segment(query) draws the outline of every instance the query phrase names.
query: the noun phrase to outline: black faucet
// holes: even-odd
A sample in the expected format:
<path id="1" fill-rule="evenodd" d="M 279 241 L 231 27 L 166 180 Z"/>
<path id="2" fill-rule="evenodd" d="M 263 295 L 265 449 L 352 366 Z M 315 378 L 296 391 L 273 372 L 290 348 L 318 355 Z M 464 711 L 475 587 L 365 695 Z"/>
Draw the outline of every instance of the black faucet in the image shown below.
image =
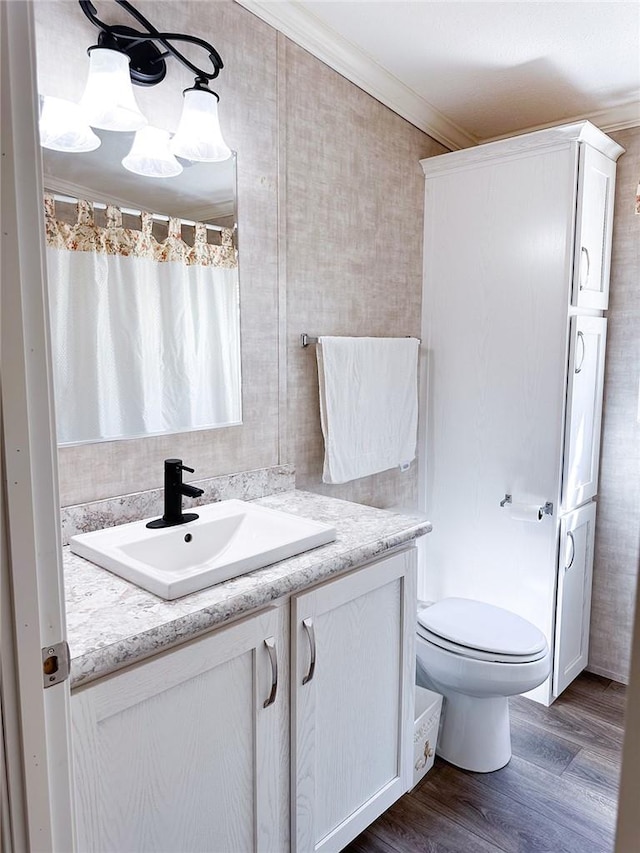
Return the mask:
<path id="1" fill-rule="evenodd" d="M 194 498 L 200 496 L 204 493 L 202 489 L 182 482 L 182 472 L 187 471 L 194 474 L 194 469 L 184 466 L 181 459 L 171 459 L 164 460 L 164 513 L 162 517 L 147 523 L 146 528 L 163 528 L 183 524 L 198 518 L 198 513 L 182 513 L 182 495 Z"/>

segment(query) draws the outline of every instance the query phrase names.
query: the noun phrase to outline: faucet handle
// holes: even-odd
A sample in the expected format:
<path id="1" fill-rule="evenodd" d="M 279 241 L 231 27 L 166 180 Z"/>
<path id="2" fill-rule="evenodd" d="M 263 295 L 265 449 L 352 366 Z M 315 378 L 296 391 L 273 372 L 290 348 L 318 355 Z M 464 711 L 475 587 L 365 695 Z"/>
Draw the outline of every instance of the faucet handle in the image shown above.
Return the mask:
<path id="1" fill-rule="evenodd" d="M 195 473 L 194 469 L 184 465 L 183 466 L 182 459 L 174 458 L 164 459 L 165 470 L 170 469 L 176 471 L 187 471 L 191 473 Z"/>

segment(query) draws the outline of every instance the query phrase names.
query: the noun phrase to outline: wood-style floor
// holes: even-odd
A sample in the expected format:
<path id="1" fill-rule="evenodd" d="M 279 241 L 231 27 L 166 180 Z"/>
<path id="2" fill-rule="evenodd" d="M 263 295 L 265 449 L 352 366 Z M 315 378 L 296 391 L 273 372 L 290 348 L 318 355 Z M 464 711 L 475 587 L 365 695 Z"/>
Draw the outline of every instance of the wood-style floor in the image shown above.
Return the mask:
<path id="1" fill-rule="evenodd" d="M 459 770 L 438 759 L 432 769 L 416 788 L 399 800 L 347 848 L 344 853 L 497 853 L 612 853 L 614 842 L 617 791 L 622 748 L 625 686 L 584 672 L 549 709 L 520 697 L 511 700 L 512 759 L 505 768 L 485 775 Z"/>

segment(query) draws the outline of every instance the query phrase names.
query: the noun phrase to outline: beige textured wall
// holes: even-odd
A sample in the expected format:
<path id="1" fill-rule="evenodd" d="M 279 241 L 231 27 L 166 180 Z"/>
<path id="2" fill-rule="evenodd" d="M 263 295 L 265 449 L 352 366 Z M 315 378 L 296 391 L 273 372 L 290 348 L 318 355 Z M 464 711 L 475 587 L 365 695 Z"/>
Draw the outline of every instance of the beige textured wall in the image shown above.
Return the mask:
<path id="1" fill-rule="evenodd" d="M 627 152 L 618 160 L 605 379 L 605 393 L 596 532 L 589 669 L 624 682 L 628 677 L 636 588 L 640 557 L 640 424 L 638 420 L 640 381 L 640 216 L 634 214 L 634 202 L 637 183 L 640 178 L 640 127 L 610 134 Z"/>
<path id="2" fill-rule="evenodd" d="M 287 299 L 288 425 L 285 456 L 295 461 L 297 487 L 378 506 L 415 506 L 417 498 L 417 465 L 404 474 L 397 469 L 339 486 L 322 485 L 323 440 L 320 427 L 315 347 L 300 348 L 299 333 L 368 336 L 420 336 L 424 176 L 419 160 L 446 150 L 297 46 L 283 39 L 286 49 L 286 221 Z"/>
<path id="3" fill-rule="evenodd" d="M 322 440 L 319 425 L 315 352 L 297 347 L 298 332 L 385 335 L 419 335 L 423 177 L 418 160 L 445 149 L 233 2 L 140 2 L 135 5 L 161 29 L 191 32 L 210 39 L 219 50 L 226 65 L 214 87 L 219 93 L 226 140 L 238 153 L 240 270 L 244 425 L 172 436 L 62 448 L 59 454 L 61 498 L 64 505 L 160 486 L 163 458 L 181 455 L 202 477 L 288 462 L 296 464 L 300 486 L 320 490 Z M 36 4 L 40 89 L 44 93 L 79 99 L 83 87 L 86 48 L 98 34 L 73 0 L 44 0 Z M 414 465 L 410 473 L 389 472 L 329 490 L 332 494 L 382 506 L 414 502 L 417 478 Z M 166 80 L 157 89 L 135 90 L 141 107 L 153 123 L 174 128 L 179 117 L 181 89 L 193 83 L 187 72 L 172 61 Z M 103 4 L 98 11 L 111 23 L 118 12 Z"/>

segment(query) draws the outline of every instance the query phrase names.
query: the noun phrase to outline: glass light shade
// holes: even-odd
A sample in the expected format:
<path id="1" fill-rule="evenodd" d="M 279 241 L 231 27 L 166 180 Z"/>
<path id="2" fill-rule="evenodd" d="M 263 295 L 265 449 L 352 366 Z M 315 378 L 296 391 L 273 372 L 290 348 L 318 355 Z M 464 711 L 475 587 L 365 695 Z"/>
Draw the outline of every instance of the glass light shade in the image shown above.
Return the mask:
<path id="1" fill-rule="evenodd" d="M 153 177 L 162 178 L 176 176 L 183 171 L 182 167 L 173 155 L 169 149 L 169 140 L 170 136 L 168 131 L 150 126 L 146 126 L 137 131 L 130 152 L 122 161 L 122 165 L 131 172 L 147 177 Z"/>
<path id="2" fill-rule="evenodd" d="M 43 101 L 39 123 L 40 141 L 43 147 L 57 151 L 74 152 L 88 152 L 96 149 L 101 145 L 101 140 L 90 128 L 82 110 L 79 105 L 70 101 L 50 96 L 43 96 Z"/>
<path id="3" fill-rule="evenodd" d="M 89 52 L 90 58 L 89 76 L 80 104 L 90 125 L 95 127 L 113 131 L 135 131 L 147 124 L 147 120 L 138 108 L 133 91 L 129 71 L 129 59 L 124 53 L 106 48 L 92 47 Z"/>
<path id="4" fill-rule="evenodd" d="M 222 137 L 218 114 L 218 98 L 213 92 L 196 88 L 185 90 L 183 109 L 178 129 L 170 144 L 171 151 L 177 156 L 193 161 L 212 162 L 223 161 L 229 158 L 232 153 Z"/>

